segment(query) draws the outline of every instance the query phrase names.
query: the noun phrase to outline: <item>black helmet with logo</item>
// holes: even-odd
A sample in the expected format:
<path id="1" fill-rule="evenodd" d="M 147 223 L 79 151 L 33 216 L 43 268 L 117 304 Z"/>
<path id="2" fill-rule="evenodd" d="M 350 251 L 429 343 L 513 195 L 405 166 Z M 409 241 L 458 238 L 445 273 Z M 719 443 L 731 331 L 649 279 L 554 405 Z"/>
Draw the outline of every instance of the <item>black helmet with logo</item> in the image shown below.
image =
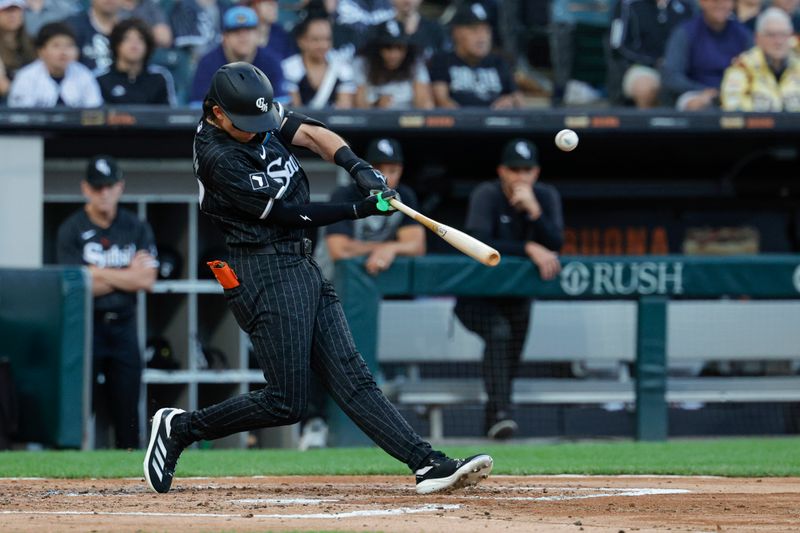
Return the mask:
<path id="1" fill-rule="evenodd" d="M 212 100 L 223 109 L 236 128 L 247 132 L 256 133 L 269 131 L 277 129 L 280 124 L 280 116 L 273 99 L 274 94 L 272 85 L 268 78 L 260 69 L 246 62 L 236 62 L 224 65 L 218 69 L 212 78 L 207 98 Z"/>

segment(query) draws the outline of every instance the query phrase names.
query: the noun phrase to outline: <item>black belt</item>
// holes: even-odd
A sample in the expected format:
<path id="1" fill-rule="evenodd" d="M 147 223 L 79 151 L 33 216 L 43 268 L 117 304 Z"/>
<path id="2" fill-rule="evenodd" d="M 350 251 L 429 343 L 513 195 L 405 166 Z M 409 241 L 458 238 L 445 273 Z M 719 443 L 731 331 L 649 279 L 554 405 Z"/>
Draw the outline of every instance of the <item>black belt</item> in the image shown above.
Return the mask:
<path id="1" fill-rule="evenodd" d="M 119 322 L 131 319 L 134 315 L 134 311 L 94 311 L 94 317 L 95 321 L 98 321 L 106 324 L 111 323 Z"/>
<path id="2" fill-rule="evenodd" d="M 312 240 L 305 238 L 299 241 L 281 241 L 260 246 L 236 246 L 235 248 L 252 254 L 275 255 L 310 255 L 312 252 Z"/>

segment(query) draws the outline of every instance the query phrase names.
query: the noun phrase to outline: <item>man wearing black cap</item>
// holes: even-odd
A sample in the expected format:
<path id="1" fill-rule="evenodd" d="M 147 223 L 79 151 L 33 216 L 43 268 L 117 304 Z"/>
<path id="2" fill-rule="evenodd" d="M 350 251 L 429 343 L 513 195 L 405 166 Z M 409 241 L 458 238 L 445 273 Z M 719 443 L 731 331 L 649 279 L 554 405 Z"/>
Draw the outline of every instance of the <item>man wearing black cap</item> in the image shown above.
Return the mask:
<path id="1" fill-rule="evenodd" d="M 361 256 L 367 256 L 365 267 L 370 274 L 375 275 L 389 268 L 397 255 L 414 256 L 424 255 L 426 250 L 425 234 L 424 229 L 420 224 L 399 213 L 395 213 L 388 217 L 375 217 L 353 220 L 344 220 L 326 227 L 326 244 L 332 261 Z M 381 138 L 372 141 L 367 149 L 366 160 L 386 177 L 389 188 L 397 190 L 404 204 L 418 210 L 418 202 L 413 190 L 400 182 L 403 170 L 403 157 L 402 148 L 397 140 L 390 138 Z M 331 202 L 345 202 L 354 201 L 362 197 L 354 184 L 338 188 L 332 195 Z"/>
<path id="2" fill-rule="evenodd" d="M 140 443 L 138 409 L 142 365 L 136 331 L 136 291 L 151 289 L 156 279 L 157 255 L 151 227 L 128 211 L 117 207 L 124 188 L 121 171 L 113 157 L 100 155 L 90 159 L 86 177 L 81 184 L 82 193 L 87 199 L 86 205 L 63 222 L 58 231 L 57 244 L 57 259 L 60 264 L 87 265 L 91 274 L 94 303 L 93 347 L 95 391 L 93 397 L 95 406 L 107 406 L 114 429 L 116 448 L 138 448 Z"/>
<path id="3" fill-rule="evenodd" d="M 467 232 L 498 250 L 501 254 L 528 257 L 538 268 L 541 278 L 548 280 L 556 277 L 561 269 L 557 253 L 563 243 L 563 218 L 560 196 L 554 187 L 537 182 L 540 171 L 535 144 L 523 139 L 515 139 L 505 145 L 497 171 L 499 179 L 479 185 L 471 194 L 465 228 Z M 483 369 L 487 397 L 485 428 L 488 437 L 498 439 L 510 438 L 518 428 L 511 414 L 511 387 L 521 356 L 530 316 L 531 300 L 526 298 L 505 298 L 483 299 L 462 297 L 457 301 L 456 314 L 465 326 L 482 337 L 485 342 Z"/>
<path id="4" fill-rule="evenodd" d="M 492 44 L 492 31 L 487 10 L 480 2 L 469 2 L 459 5 L 451 21 L 453 43 L 454 47 L 452 51 L 439 53 L 433 56 L 430 67 L 430 73 L 436 107 L 450 108 L 463 107 L 490 107 L 494 109 L 506 109 L 521 106 L 521 97 L 515 85 L 511 69 L 505 60 L 500 56 L 491 52 Z"/>

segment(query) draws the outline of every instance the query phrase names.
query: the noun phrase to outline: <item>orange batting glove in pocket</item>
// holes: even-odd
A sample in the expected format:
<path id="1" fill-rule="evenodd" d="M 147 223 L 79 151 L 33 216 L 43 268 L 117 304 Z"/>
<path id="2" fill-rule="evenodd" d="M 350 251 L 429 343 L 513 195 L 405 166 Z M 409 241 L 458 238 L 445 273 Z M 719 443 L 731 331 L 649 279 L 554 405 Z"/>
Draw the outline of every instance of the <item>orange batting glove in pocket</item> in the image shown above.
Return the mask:
<path id="1" fill-rule="evenodd" d="M 219 260 L 215 260 L 207 262 L 207 263 L 215 277 L 220 284 L 225 289 L 232 289 L 239 286 L 240 284 L 235 273 L 226 262 Z"/>

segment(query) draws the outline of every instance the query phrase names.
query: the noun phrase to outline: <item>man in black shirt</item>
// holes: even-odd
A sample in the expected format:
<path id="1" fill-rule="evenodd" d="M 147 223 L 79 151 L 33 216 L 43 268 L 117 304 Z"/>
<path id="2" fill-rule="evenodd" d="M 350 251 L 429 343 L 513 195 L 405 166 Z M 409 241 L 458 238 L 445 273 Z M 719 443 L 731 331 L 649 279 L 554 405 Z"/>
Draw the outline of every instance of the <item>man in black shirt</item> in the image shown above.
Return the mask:
<path id="1" fill-rule="evenodd" d="M 491 472 L 492 458 L 484 454 L 457 461 L 435 450 L 417 434 L 382 393 L 356 347 L 336 292 L 311 256 L 311 242 L 304 238 L 304 231 L 343 220 L 393 214 L 379 200 L 394 197 L 397 192 L 388 188 L 385 177 L 367 162 L 357 157 L 343 139 L 315 119 L 287 110 L 274 101 L 273 87 L 264 73 L 249 63 L 239 62 L 222 66 L 213 76 L 203 104 L 204 114 L 197 128 L 194 143 L 194 169 L 200 188 L 200 207 L 224 233 L 229 253 L 229 269 L 221 265 L 217 276 L 225 290 L 225 297 L 238 324 L 249 336 L 266 382 L 263 388 L 193 412 L 164 407 L 155 413 L 144 465 L 145 480 L 155 492 L 169 492 L 180 452 L 192 442 L 219 438 L 237 432 L 297 423 L 307 409 L 310 372 L 314 372 L 343 411 L 381 448 L 416 472 L 416 492 L 423 494 L 477 483 Z M 292 150 L 304 147 L 349 171 L 362 195 L 357 202 L 327 203 L 310 202 L 310 181 Z"/>
<path id="2" fill-rule="evenodd" d="M 523 139 L 511 140 L 504 148 L 498 170 L 499 180 L 480 184 L 471 194 L 465 228 L 467 232 L 498 250 L 501 254 L 527 257 L 536 264 L 542 279 L 548 280 L 556 277 L 561 270 L 557 253 L 563 243 L 563 217 L 560 197 L 555 187 L 537 182 L 540 171 L 535 144 Z M 457 301 L 456 314 L 467 328 L 480 335 L 485 342 L 483 369 L 486 392 L 488 397 L 486 408 L 486 430 L 488 438 L 507 439 L 518 429 L 511 412 L 511 385 L 520 360 L 530 316 L 531 300 L 526 298 L 504 298 L 486 299 L 461 297 Z"/>
<path id="3" fill-rule="evenodd" d="M 92 399 L 95 407 L 102 404 L 110 410 L 117 448 L 139 448 L 138 402 L 142 367 L 136 329 L 136 291 L 151 289 L 156 279 L 157 256 L 151 227 L 128 211 L 117 207 L 124 185 L 117 163 L 109 156 L 96 156 L 89 163 L 86 179 L 81 184 L 82 191 L 87 200 L 85 207 L 72 215 L 59 227 L 57 241 L 57 256 L 59 264 L 88 265 L 92 278 L 92 292 L 94 296 L 93 351 L 95 392 Z"/>
<path id="4" fill-rule="evenodd" d="M 85 11 L 75 14 L 64 21 L 73 28 L 76 35 L 76 40 L 80 53 L 79 61 L 97 74 L 106 70 L 112 64 L 112 56 L 109 44 L 109 37 L 116 23 L 120 20 L 121 0 L 92 0 L 90 7 Z"/>
<path id="5" fill-rule="evenodd" d="M 492 32 L 487 11 L 481 3 L 475 2 L 460 5 L 452 19 L 452 35 L 454 46 L 453 51 L 439 53 L 433 56 L 430 66 L 430 74 L 434 97 L 435 106 L 445 108 L 468 107 L 490 107 L 494 109 L 507 109 L 521 106 L 521 96 L 516 89 L 511 69 L 502 57 L 491 52 L 492 42 Z"/>
<path id="6" fill-rule="evenodd" d="M 149 27 L 139 19 L 133 18 L 122 21 L 115 26 L 110 37 L 110 45 L 114 61 L 109 70 L 97 78 L 105 103 L 110 104 L 130 104 L 175 105 L 175 95 L 171 76 L 167 70 L 162 67 L 147 64 L 155 45 L 153 36 Z"/>
<path id="7" fill-rule="evenodd" d="M 375 275 L 389 268 L 398 255 L 417 256 L 425 254 L 425 232 L 423 227 L 414 220 L 399 213 L 395 213 L 388 217 L 374 217 L 356 220 L 343 220 L 327 227 L 325 242 L 332 261 L 354 257 L 367 256 L 365 267 L 370 274 Z M 389 138 L 381 138 L 371 142 L 367 149 L 366 160 L 386 176 L 388 186 L 398 191 L 403 203 L 414 209 L 418 209 L 418 202 L 413 190 L 400 182 L 403 170 L 403 157 L 402 148 L 397 140 Z M 338 188 L 331 196 L 331 202 L 356 201 L 361 197 L 355 184 Z"/>

